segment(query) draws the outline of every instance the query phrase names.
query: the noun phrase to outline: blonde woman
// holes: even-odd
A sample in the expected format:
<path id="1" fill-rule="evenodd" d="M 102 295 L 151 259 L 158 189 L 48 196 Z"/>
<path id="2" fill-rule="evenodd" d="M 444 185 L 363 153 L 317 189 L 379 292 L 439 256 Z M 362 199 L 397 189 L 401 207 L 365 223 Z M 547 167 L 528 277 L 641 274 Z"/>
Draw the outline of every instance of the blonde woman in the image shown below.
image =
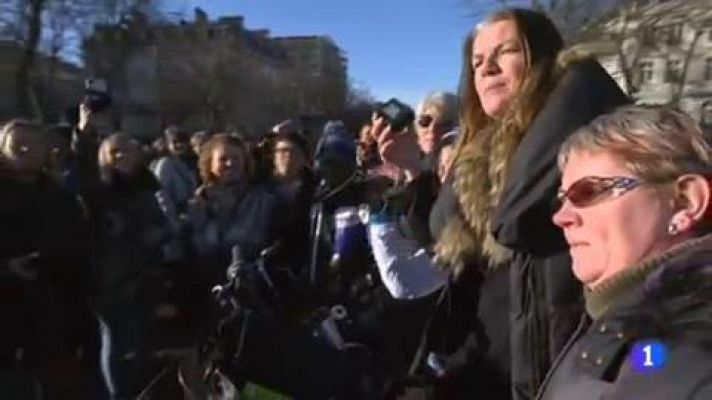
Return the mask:
<path id="1" fill-rule="evenodd" d="M 141 390 L 139 379 L 145 366 L 146 344 L 145 339 L 148 335 L 148 321 L 153 315 L 157 304 L 151 303 L 148 289 L 159 272 L 163 257 L 163 248 L 171 239 L 169 227 L 154 194 L 159 190 L 159 184 L 147 167 L 140 144 L 134 137 L 126 133 L 115 133 L 102 140 L 96 149 L 97 137 L 88 130 L 78 133 L 76 145 L 80 194 L 86 206 L 92 230 L 91 246 L 98 277 L 95 307 L 101 321 L 102 335 L 102 368 L 109 391 L 113 397 L 133 397 Z M 133 355 L 129 360 L 127 354 Z"/>
<path id="2" fill-rule="evenodd" d="M 95 367 L 98 354 L 93 350 L 96 336 L 95 319 L 89 308 L 89 293 L 95 288 L 91 285 L 88 241 L 90 237 L 81 207 L 76 198 L 63 190 L 44 173 L 51 144 L 42 125 L 26 120 L 15 119 L 0 127 L 0 252 L 0 280 L 2 287 L 0 299 L 0 318 L 5 321 L 0 339 L 2 353 L 6 355 L 0 375 L 3 398 L 22 399 L 57 398 L 65 397 L 80 398 L 88 392 L 87 383 L 100 381 Z"/>
<path id="3" fill-rule="evenodd" d="M 430 157 L 439 147 L 439 142 L 443 136 L 457 126 L 458 116 L 458 99 L 456 95 L 452 93 L 439 91 L 429 93 L 416 107 L 416 120 L 415 128 L 418 138 L 418 143 L 422 151 L 426 157 Z"/>
<path id="4" fill-rule="evenodd" d="M 595 120 L 566 141 L 559 152 L 559 165 L 563 174 L 558 196 L 562 204 L 552 220 L 563 230 L 572 259 L 573 272 L 586 288 L 586 317 L 554 367 L 540 394 L 539 399 L 712 399 L 712 289 L 712 214 L 710 206 L 712 174 L 712 150 L 694 120 L 681 112 L 665 107 L 625 107 Z"/>

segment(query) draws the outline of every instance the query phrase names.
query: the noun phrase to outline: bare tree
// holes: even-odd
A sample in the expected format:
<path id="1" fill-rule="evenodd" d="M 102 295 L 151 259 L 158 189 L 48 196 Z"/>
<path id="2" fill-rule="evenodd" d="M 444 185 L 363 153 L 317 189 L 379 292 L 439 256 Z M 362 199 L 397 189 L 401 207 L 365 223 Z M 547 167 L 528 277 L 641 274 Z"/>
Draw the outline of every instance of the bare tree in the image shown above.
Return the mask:
<path id="1" fill-rule="evenodd" d="M 22 7 L 22 20 L 26 22 L 26 29 L 22 55 L 16 72 L 15 89 L 17 108 L 20 115 L 36 118 L 42 118 L 42 113 L 31 85 L 31 73 L 34 66 L 37 50 L 39 44 L 42 31 L 42 14 L 45 4 L 45 0 L 27 0 Z"/>
<path id="2" fill-rule="evenodd" d="M 575 33 L 579 27 L 587 23 L 592 19 L 604 13 L 621 0 L 599 0 L 595 1 L 587 0 L 465 0 L 465 6 L 475 11 L 474 16 L 480 19 L 495 10 L 503 8 L 527 8 L 537 10 L 546 14 L 554 21 L 565 36 L 568 36 Z"/>
<path id="3" fill-rule="evenodd" d="M 692 30 L 692 37 L 684 51 L 684 55 L 682 60 L 682 64 L 680 78 L 676 89 L 671 99 L 671 104 L 679 107 L 684 94 L 685 88 L 688 81 L 688 75 L 690 68 L 690 64 L 693 59 L 700 40 L 705 32 L 706 27 L 705 24 L 709 24 L 712 25 L 712 19 L 706 20 L 699 18 L 699 15 L 691 15 L 692 19 L 688 19 L 688 25 Z M 698 9 L 696 14 L 704 12 L 702 9 Z"/>
<path id="4" fill-rule="evenodd" d="M 706 24 L 710 24 L 710 18 L 705 16 L 706 8 L 700 6 L 703 2 L 690 1 L 684 2 L 679 1 L 661 2 L 647 0 L 626 0 L 620 2 L 618 8 L 598 21 L 587 26 L 581 33 L 577 40 L 583 42 L 604 44 L 603 53 L 613 53 L 623 81 L 623 87 L 633 96 L 639 91 L 643 83 L 642 58 L 652 54 L 664 54 L 669 66 L 672 59 L 679 61 L 676 71 L 666 71 L 666 80 L 676 85 L 673 91 L 670 102 L 679 106 L 687 82 L 690 63 L 694 58 L 699 41 L 706 29 Z M 689 36 L 685 36 L 687 29 L 691 31 Z"/>
<path id="5" fill-rule="evenodd" d="M 371 114 L 375 108 L 376 100 L 367 88 L 359 85 L 352 81 L 349 81 L 345 108 L 341 118 L 350 132 L 358 132 L 363 124 L 370 120 Z"/>

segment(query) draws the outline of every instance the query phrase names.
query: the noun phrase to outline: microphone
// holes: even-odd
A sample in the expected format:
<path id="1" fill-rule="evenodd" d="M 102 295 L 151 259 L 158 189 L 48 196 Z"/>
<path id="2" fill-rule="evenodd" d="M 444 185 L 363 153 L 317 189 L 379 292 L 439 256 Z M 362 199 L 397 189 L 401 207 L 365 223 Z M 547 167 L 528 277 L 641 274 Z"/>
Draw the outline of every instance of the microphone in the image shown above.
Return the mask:
<path id="1" fill-rule="evenodd" d="M 234 280 L 240 276 L 245 262 L 240 246 L 236 245 L 231 248 L 231 263 L 228 267 L 226 272 L 228 280 L 232 282 Z"/>
<path id="2" fill-rule="evenodd" d="M 230 295 L 232 293 L 240 288 L 240 279 L 244 273 L 242 270 L 244 265 L 244 261 L 240 247 L 236 245 L 232 247 L 231 252 L 232 260 L 226 271 L 228 282 L 227 284 L 219 285 L 221 284 L 216 285 L 211 289 L 211 293 L 221 306 L 225 306 L 228 304 Z"/>

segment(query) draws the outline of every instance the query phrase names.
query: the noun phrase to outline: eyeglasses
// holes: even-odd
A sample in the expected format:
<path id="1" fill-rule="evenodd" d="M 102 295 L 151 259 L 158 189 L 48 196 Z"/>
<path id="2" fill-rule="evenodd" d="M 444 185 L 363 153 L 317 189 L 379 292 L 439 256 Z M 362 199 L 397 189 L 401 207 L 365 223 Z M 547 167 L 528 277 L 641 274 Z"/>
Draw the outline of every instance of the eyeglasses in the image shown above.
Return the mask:
<path id="1" fill-rule="evenodd" d="M 288 153 L 292 153 L 294 149 L 293 147 L 276 147 L 274 150 L 275 154 Z"/>
<path id="2" fill-rule="evenodd" d="M 418 116 L 417 123 L 421 128 L 427 128 L 431 126 L 435 122 L 434 128 L 448 129 L 452 124 L 447 121 L 436 121 L 433 116 L 426 114 Z"/>
<path id="3" fill-rule="evenodd" d="M 556 197 L 561 205 L 565 199 L 573 205 L 580 208 L 590 206 L 599 201 L 609 196 L 614 198 L 622 195 L 634 189 L 644 182 L 640 179 L 628 177 L 599 177 L 591 176 L 582 178 L 573 183 L 567 190 L 560 189 Z"/>

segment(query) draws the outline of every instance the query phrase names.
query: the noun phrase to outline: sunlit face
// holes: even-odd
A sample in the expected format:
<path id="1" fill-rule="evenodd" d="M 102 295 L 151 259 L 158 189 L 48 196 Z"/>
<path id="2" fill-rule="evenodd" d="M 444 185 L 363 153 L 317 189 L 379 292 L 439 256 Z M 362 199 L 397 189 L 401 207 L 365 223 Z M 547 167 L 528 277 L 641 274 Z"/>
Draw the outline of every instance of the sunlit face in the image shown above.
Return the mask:
<path id="1" fill-rule="evenodd" d="M 477 34 L 473 42 L 472 55 L 471 59 L 475 89 L 485 114 L 494 118 L 500 116 L 509 106 L 519 90 L 527 69 L 524 47 L 515 23 L 511 20 L 503 20 L 484 25 Z"/>
<path id="2" fill-rule="evenodd" d="M 427 154 L 431 154 L 437 147 L 441 137 L 453 128 L 453 121 L 449 121 L 445 119 L 440 111 L 433 107 L 424 110 L 419 114 L 416 120 L 416 130 L 418 138 L 418 143 L 423 153 Z"/>
<path id="3" fill-rule="evenodd" d="M 277 177 L 292 177 L 298 175 L 299 171 L 306 167 L 307 161 L 299 148 L 294 144 L 288 140 L 280 140 L 275 143 L 274 150 L 274 172 Z"/>
<path id="4" fill-rule="evenodd" d="M 627 268 L 634 266 L 649 257 L 664 251 L 674 244 L 674 238 L 665 233 L 673 214 L 672 202 L 652 185 L 643 182 L 637 185 L 630 185 L 604 191 L 594 197 L 588 196 L 596 200 L 584 206 L 576 206 L 567 198 L 553 218 L 554 223 L 562 229 L 570 248 L 575 276 L 588 287 L 594 287 Z M 628 177 L 635 178 L 624 166 L 621 160 L 608 153 L 573 152 L 563 170 L 561 189 L 565 191 L 583 178 L 598 177 L 604 178 L 617 177 Z"/>
<path id="5" fill-rule="evenodd" d="M 109 158 L 110 162 L 109 166 L 114 169 L 121 172 L 126 175 L 132 175 L 136 173 L 143 164 L 143 153 L 139 144 L 133 141 L 119 141 L 112 144 L 109 149 Z"/>
<path id="6" fill-rule="evenodd" d="M 6 138 L 2 149 L 2 153 L 8 164 L 13 170 L 24 173 L 36 174 L 42 171 L 48 161 L 48 158 L 51 145 L 41 133 L 24 129 L 11 131 Z"/>
<path id="7" fill-rule="evenodd" d="M 243 169 L 244 161 L 243 155 L 240 149 L 234 146 L 218 145 L 213 150 L 211 155 L 210 172 L 215 178 L 218 184 L 230 184 L 238 182 L 244 173 Z"/>
<path id="8" fill-rule="evenodd" d="M 207 137 L 203 135 L 193 135 L 190 140 L 190 145 L 195 155 L 200 154 L 203 146 L 206 141 L 207 141 Z"/>
<path id="9" fill-rule="evenodd" d="M 168 134 L 166 138 L 166 142 L 168 150 L 171 154 L 178 155 L 183 155 L 187 153 L 191 148 L 190 140 L 184 136 L 173 134 Z"/>

